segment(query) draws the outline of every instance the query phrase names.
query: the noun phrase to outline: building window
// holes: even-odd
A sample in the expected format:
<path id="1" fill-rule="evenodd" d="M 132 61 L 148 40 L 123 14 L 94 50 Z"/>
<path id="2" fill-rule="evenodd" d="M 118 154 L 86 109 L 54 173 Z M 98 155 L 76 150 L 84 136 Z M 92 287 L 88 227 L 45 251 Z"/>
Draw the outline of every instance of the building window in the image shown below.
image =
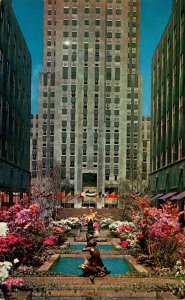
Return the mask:
<path id="1" fill-rule="evenodd" d="M 112 20 L 107 20 L 107 27 L 111 27 L 112 25 Z"/>
<path id="2" fill-rule="evenodd" d="M 121 33 L 120 32 L 116 32 L 115 35 L 116 38 L 121 38 Z"/>
<path id="3" fill-rule="evenodd" d="M 116 15 L 121 15 L 121 9 L 116 9 Z"/>
<path id="4" fill-rule="evenodd" d="M 68 14 L 69 12 L 69 7 L 64 7 L 64 14 Z"/>
<path id="5" fill-rule="evenodd" d="M 89 20 L 87 19 L 84 20 L 84 25 L 88 26 L 89 24 Z"/>
<path id="6" fill-rule="evenodd" d="M 65 26 L 69 25 L 69 20 L 68 19 L 64 19 L 63 22 L 64 27 Z"/>
<path id="7" fill-rule="evenodd" d="M 89 13 L 89 7 L 85 7 L 84 11 L 85 13 Z"/>
<path id="8" fill-rule="evenodd" d="M 121 48 L 122 47 L 118 44 L 115 45 L 115 50 L 120 50 Z"/>
<path id="9" fill-rule="evenodd" d="M 121 21 L 117 20 L 116 23 L 116 27 L 121 27 Z"/>
<path id="10" fill-rule="evenodd" d="M 107 11 L 107 15 L 112 15 L 113 10 L 111 9 L 113 8 L 108 8 Z"/>
<path id="11" fill-rule="evenodd" d="M 77 37 L 77 33 L 78 32 L 74 31 L 72 33 L 72 38 L 76 38 Z"/>
<path id="12" fill-rule="evenodd" d="M 107 32 L 107 38 L 112 38 L 112 32 Z M 109 40 L 109 42 L 110 42 L 110 41 Z"/>
<path id="13" fill-rule="evenodd" d="M 76 7 L 74 8 L 73 6 L 72 10 L 72 14 L 77 14 L 77 8 Z M 74 21 L 73 19 L 72 21 Z M 77 21 L 77 20 L 76 19 L 76 21 Z"/>
<path id="14" fill-rule="evenodd" d="M 63 37 L 69 37 L 69 32 L 68 31 L 64 31 L 63 33 Z"/>

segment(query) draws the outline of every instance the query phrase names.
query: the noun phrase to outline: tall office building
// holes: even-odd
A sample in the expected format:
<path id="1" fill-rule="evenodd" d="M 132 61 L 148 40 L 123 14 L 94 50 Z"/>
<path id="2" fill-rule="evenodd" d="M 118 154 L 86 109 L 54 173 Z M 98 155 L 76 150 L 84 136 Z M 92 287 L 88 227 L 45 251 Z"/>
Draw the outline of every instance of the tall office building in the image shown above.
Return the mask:
<path id="1" fill-rule="evenodd" d="M 37 177 L 37 147 L 38 129 L 38 114 L 32 114 L 31 117 L 31 121 L 30 138 L 30 167 L 31 177 L 33 178 Z"/>
<path id="2" fill-rule="evenodd" d="M 151 123 L 151 118 L 147 116 L 143 117 L 142 118 L 142 152 L 143 150 L 142 159 L 142 174 L 143 188 L 146 187 L 148 187 L 148 182 L 150 170 L 150 141 Z"/>
<path id="3" fill-rule="evenodd" d="M 184 43 L 185 39 L 185 2 L 182 0 L 173 0 L 173 11 L 166 28 L 163 34 L 153 57 L 152 72 L 152 106 L 151 127 L 152 131 L 151 138 L 151 166 L 150 183 L 152 192 L 157 194 L 160 193 L 166 193 L 176 191 L 183 191 L 185 188 L 185 134 L 185 112 L 184 108 L 185 102 L 185 92 L 184 88 L 185 76 L 185 63 L 184 65 L 185 51 Z"/>
<path id="4" fill-rule="evenodd" d="M 52 175 L 52 171 L 56 161 L 61 162 L 62 174 L 63 178 L 69 178 L 74 187 L 75 193 L 81 192 L 85 187 L 94 185 L 97 192 L 104 192 L 106 188 L 117 186 L 119 180 L 128 181 L 133 185 L 141 178 L 142 166 L 142 125 L 141 108 L 142 104 L 141 87 L 141 77 L 139 73 L 140 11 L 140 0 L 130 0 L 44 0 L 44 58 L 43 71 L 40 75 L 40 87 L 38 133 L 38 160 L 42 162 L 43 172 L 46 176 Z"/>
<path id="5" fill-rule="evenodd" d="M 30 180 L 29 164 L 30 156 L 29 148 L 30 134 L 30 121 L 31 99 L 31 57 L 25 41 L 13 11 L 11 0 L 2 0 L 0 3 L 0 197 L 2 205 L 12 205 L 15 199 L 23 198 L 23 194 L 29 194 Z"/>

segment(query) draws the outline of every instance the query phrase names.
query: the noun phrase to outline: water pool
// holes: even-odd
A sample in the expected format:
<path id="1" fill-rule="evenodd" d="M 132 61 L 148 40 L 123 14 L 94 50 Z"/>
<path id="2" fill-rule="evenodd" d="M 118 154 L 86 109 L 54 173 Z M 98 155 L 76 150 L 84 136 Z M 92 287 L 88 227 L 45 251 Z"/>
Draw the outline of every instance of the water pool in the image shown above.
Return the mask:
<path id="1" fill-rule="evenodd" d="M 82 270 L 78 268 L 84 261 L 84 259 L 83 258 L 71 257 L 62 257 L 58 259 L 54 265 L 50 270 L 50 271 L 58 273 L 69 274 L 82 275 Z M 102 260 L 106 268 L 112 272 L 110 273 L 114 275 L 117 274 L 124 274 L 132 270 L 131 269 L 131 268 L 127 262 L 122 258 L 102 258 Z"/>
<path id="2" fill-rule="evenodd" d="M 101 245 L 97 245 L 97 248 L 100 250 L 114 250 L 113 246 L 108 244 L 107 245 L 99 244 Z M 73 249 L 77 250 L 81 250 L 86 247 L 86 244 L 70 244 L 70 248 Z"/>

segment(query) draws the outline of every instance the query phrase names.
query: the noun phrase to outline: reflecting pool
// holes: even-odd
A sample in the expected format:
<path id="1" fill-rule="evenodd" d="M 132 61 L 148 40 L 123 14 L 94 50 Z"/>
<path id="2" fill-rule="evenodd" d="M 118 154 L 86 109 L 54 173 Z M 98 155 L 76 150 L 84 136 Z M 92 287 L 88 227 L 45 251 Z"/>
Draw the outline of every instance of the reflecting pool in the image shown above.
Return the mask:
<path id="1" fill-rule="evenodd" d="M 114 250 L 114 247 L 112 245 L 108 244 L 105 245 L 101 244 L 96 246 L 100 251 L 103 250 Z M 73 249 L 77 250 L 81 250 L 86 247 L 86 244 L 70 244 L 70 248 Z"/>
<path id="2" fill-rule="evenodd" d="M 80 257 L 60 257 L 56 262 L 51 268 L 50 271 L 58 273 L 67 274 L 83 275 L 82 274 L 82 270 L 78 267 L 84 262 L 84 258 Z M 111 271 L 111 275 L 125 274 L 126 273 L 132 270 L 131 269 L 131 268 L 127 262 L 127 261 L 122 258 L 102 258 L 102 260 L 106 268 Z"/>

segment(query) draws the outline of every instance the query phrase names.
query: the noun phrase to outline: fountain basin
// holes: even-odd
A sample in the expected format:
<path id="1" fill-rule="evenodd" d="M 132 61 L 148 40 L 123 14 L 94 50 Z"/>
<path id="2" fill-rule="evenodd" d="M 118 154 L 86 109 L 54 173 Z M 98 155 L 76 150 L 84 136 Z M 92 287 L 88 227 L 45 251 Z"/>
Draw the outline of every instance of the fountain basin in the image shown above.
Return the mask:
<path id="1" fill-rule="evenodd" d="M 101 245 L 97 245 L 97 247 L 100 251 L 103 250 L 107 250 L 105 251 L 110 250 L 114 250 L 114 247 L 110 244 L 99 244 Z M 69 248 L 72 249 L 77 250 L 81 250 L 86 247 L 86 244 L 70 244 Z"/>
<path id="2" fill-rule="evenodd" d="M 49 270 L 55 273 L 68 274 L 78 275 L 82 275 L 82 271 L 79 267 L 84 261 L 84 257 L 60 257 L 51 267 Z M 109 257 L 102 257 L 102 260 L 106 268 L 111 271 L 111 275 L 125 274 L 132 270 L 131 266 L 129 264 L 125 259 L 118 257 L 113 257 L 115 258 Z"/>

